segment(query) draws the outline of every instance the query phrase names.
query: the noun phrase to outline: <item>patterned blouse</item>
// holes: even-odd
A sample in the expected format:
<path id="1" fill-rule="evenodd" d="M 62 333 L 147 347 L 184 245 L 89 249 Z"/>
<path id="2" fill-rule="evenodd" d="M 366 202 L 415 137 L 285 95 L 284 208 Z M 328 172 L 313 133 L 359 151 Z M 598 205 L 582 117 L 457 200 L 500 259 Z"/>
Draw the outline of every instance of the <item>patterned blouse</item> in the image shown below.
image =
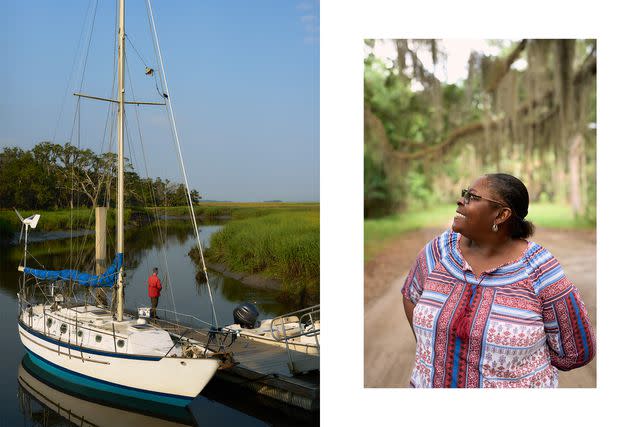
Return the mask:
<path id="1" fill-rule="evenodd" d="M 413 326 L 417 341 L 414 367 L 410 381 L 411 387 L 557 387 L 558 381 L 557 369 L 568 370 L 583 366 L 595 356 L 595 339 L 584 304 L 576 288 L 566 277 L 558 262 L 549 251 L 532 241 L 521 258 L 486 272 L 476 279 L 459 248 L 461 234 L 448 230 L 423 247 L 402 288 L 403 297 L 416 304 L 413 314 Z M 470 323 L 468 340 L 454 333 L 453 320 L 464 311 L 466 305 Z"/>

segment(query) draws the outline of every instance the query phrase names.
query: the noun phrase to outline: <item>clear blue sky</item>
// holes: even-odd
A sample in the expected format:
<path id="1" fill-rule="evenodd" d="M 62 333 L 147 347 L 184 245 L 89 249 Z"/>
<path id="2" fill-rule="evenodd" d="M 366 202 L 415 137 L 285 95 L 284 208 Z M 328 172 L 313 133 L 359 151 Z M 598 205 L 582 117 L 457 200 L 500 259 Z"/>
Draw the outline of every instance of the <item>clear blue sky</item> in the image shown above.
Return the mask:
<path id="1" fill-rule="evenodd" d="M 206 199 L 241 201 L 283 200 L 288 201 L 319 201 L 319 0 L 298 0 L 192 1 L 158 0 L 152 3 L 178 129 L 190 183 Z M 3 89 L 0 99 L 0 148 L 15 145 L 29 150 L 38 142 L 47 140 L 62 144 L 67 141 L 86 147 L 98 152 L 107 151 L 109 146 L 109 128 L 105 131 L 108 103 L 84 101 L 80 105 L 81 131 L 73 127 L 77 101 L 71 94 L 80 87 L 81 68 L 95 1 L 66 0 L 62 2 L 42 1 L 3 2 L 3 15 L 0 19 L 0 52 L 4 61 L 0 73 Z M 142 147 L 147 160 L 148 176 L 180 180 L 175 153 L 169 138 L 165 110 L 161 107 L 127 108 L 128 129 L 133 136 L 128 153 L 140 175 L 145 176 Z M 153 54 L 144 0 L 127 0 L 126 32 L 137 52 L 127 44 L 127 98 L 159 101 L 153 78 L 144 76 L 144 65 L 159 68 Z M 82 92 L 103 97 L 111 97 L 115 8 L 115 1 L 99 1 L 82 88 Z M 138 120 L 141 124 L 143 146 L 139 142 Z"/>

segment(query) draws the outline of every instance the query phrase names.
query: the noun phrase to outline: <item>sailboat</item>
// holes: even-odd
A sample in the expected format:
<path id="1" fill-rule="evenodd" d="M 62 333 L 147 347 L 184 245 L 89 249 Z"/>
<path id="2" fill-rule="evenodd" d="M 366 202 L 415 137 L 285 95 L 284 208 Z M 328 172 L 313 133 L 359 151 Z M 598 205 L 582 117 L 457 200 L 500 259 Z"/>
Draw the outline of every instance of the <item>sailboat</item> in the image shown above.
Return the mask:
<path id="1" fill-rule="evenodd" d="M 124 311 L 124 289 L 126 269 L 124 222 L 124 110 L 126 104 L 139 103 L 125 101 L 125 33 L 124 0 L 120 0 L 118 14 L 118 99 L 111 100 L 80 94 L 75 95 L 117 103 L 118 147 L 116 253 L 113 262 L 102 274 L 93 274 L 72 270 L 47 270 L 31 268 L 28 264 L 28 230 L 36 228 L 40 215 L 35 215 L 25 219 L 20 217 L 24 242 L 24 258 L 18 268 L 22 273 L 18 296 L 19 305 L 18 332 L 30 360 L 34 365 L 84 389 L 88 387 L 101 393 L 171 405 L 186 406 L 198 395 L 229 356 L 221 345 L 215 328 L 210 329 L 206 343 L 162 328 L 160 324 Z M 104 306 L 70 299 L 60 290 L 70 286 L 115 289 L 117 309 L 115 315 Z M 189 204 L 207 283 L 206 268 L 192 204 L 189 196 Z M 171 101 L 168 95 L 163 96 L 173 116 Z M 208 287 L 214 320 L 215 314 L 210 287 Z M 183 174 L 188 195 L 188 184 L 183 166 Z"/>

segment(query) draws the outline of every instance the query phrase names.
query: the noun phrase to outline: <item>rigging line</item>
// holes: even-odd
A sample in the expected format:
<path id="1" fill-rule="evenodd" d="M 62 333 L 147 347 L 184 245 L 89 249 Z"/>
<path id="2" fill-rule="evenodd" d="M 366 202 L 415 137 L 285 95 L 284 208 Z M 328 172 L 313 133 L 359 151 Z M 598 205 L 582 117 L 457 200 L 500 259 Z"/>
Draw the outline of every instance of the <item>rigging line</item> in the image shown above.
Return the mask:
<path id="1" fill-rule="evenodd" d="M 119 19 L 118 12 L 116 6 L 114 15 L 113 50 L 112 56 L 113 60 L 112 67 L 112 74 L 111 99 L 116 99 L 117 73 L 117 63 L 118 35 L 119 27 L 118 23 Z M 115 126 L 115 119 L 117 106 L 110 102 L 109 104 L 107 119 L 111 124 L 111 135 L 108 148 L 109 152 L 113 152 L 113 130 Z M 103 147 L 101 144 L 101 151 Z"/>
<path id="2" fill-rule="evenodd" d="M 111 98 L 116 98 L 117 75 L 118 63 L 117 56 L 118 50 L 119 14 L 116 6 L 114 9 L 113 42 L 112 83 Z M 115 137 L 117 106 L 109 102 L 110 106 L 108 110 L 107 120 L 111 124 L 108 148 L 108 152 L 112 153 L 114 151 L 115 141 L 116 137 Z M 114 161 L 109 172 L 107 186 L 105 190 L 105 203 L 110 209 L 111 201 L 111 187 L 115 175 L 116 165 Z M 107 227 L 107 238 L 113 247 L 115 247 L 115 238 L 109 227 Z"/>
<path id="3" fill-rule="evenodd" d="M 86 243 L 88 239 L 89 234 L 84 234 L 82 241 L 79 245 L 79 254 L 76 259 L 78 259 L 74 269 L 80 270 L 80 264 L 82 263 L 82 259 L 87 252 L 86 250 L 80 257 L 81 249 L 82 248 L 86 247 Z M 101 187 L 104 180 L 104 172 L 100 175 L 98 175 L 98 181 L 95 187 L 95 192 L 92 198 L 88 195 L 92 200 L 98 200 Z M 91 209 L 88 217 L 85 224 L 85 229 L 89 229 L 92 219 L 95 214 L 94 209 Z M 105 129 L 103 135 L 103 143 L 106 132 L 107 123 L 105 123 Z M 99 168 L 99 163 L 95 165 Z M 79 144 L 79 135 L 78 137 L 78 146 Z M 81 133 L 78 131 L 78 135 Z M 96 160 L 99 162 L 102 160 Z M 78 110 L 80 113 L 80 108 Z M 80 123 L 80 119 L 78 122 Z"/>
<path id="4" fill-rule="evenodd" d="M 45 267 L 35 256 L 30 253 L 30 251 L 26 250 L 27 255 L 28 255 L 35 261 L 44 269 Z"/>
<path id="5" fill-rule="evenodd" d="M 125 38 L 136 53 L 145 67 L 149 67 L 148 66 L 146 62 L 143 58 L 139 52 L 136 48 L 129 36 L 130 35 L 125 34 Z"/>
<path id="6" fill-rule="evenodd" d="M 87 7 L 84 18 L 82 27 L 78 41 L 76 46 L 74 58 L 67 82 L 65 90 L 62 99 L 59 113 L 55 128 L 54 129 L 52 141 L 54 144 L 57 134 L 64 112 L 66 94 L 69 93 L 69 88 L 70 88 L 73 75 L 73 71 L 76 67 L 80 56 L 80 47 L 87 23 L 89 15 L 91 3 L 87 3 Z M 95 2 L 95 6 L 97 9 L 97 0 Z"/>
<path id="7" fill-rule="evenodd" d="M 95 19 L 97 12 L 97 1 L 96 1 L 90 29 L 88 34 L 88 38 L 85 56 L 80 79 L 79 92 L 81 92 L 83 87 L 85 74 L 88 61 L 88 57 L 91 44 L 93 37 L 93 31 L 95 24 Z M 79 151 L 80 149 L 80 119 L 81 113 L 80 103 L 78 100 L 77 107 L 77 125 L 78 129 L 76 139 L 77 137 L 77 145 Z M 71 225 L 71 248 L 70 253 L 73 258 L 73 233 L 74 229 L 73 216 L 73 210 L 72 208 L 70 213 Z M 75 176 L 74 170 L 75 168 L 75 161 L 72 170 L 72 200 L 73 198 L 73 194 L 74 184 L 73 180 Z M 80 258 L 79 254 L 77 254 L 76 259 L 77 260 L 75 264 L 70 261 L 70 265 L 79 266 Z M 80 198 L 78 194 L 78 205 L 80 201 Z"/>
<path id="8" fill-rule="evenodd" d="M 106 116 L 104 129 L 100 147 L 100 152 L 105 154 L 105 142 L 107 139 L 107 131 L 109 128 L 110 123 L 112 132 L 113 130 L 113 121 L 114 111 L 117 106 L 113 103 L 108 103 L 107 113 Z M 112 94 L 115 94 L 115 72 L 112 81 Z M 108 146 L 108 151 L 111 152 L 112 147 L 111 140 Z"/>
<path id="9" fill-rule="evenodd" d="M 93 31 L 95 24 L 95 19 L 97 11 L 97 1 L 94 9 L 94 13 L 88 40 L 86 53 L 82 70 L 79 88 L 81 92 L 83 87 L 86 73 L 86 69 L 88 62 L 88 57 L 93 37 Z M 78 271 L 83 260 L 82 251 L 82 247 L 86 244 L 87 236 L 86 234 L 82 240 L 82 243 L 78 242 L 77 253 L 75 259 L 76 261 L 74 266 Z M 78 101 L 78 121 L 77 144 L 78 150 L 80 150 L 81 130 L 81 103 Z M 78 190 L 78 208 L 80 208 L 80 190 Z M 72 235 L 73 240 L 73 220 L 71 225 Z M 91 213 L 89 214 L 88 222 L 91 218 Z M 85 169 L 89 165 L 84 165 Z"/>
<path id="10" fill-rule="evenodd" d="M 154 77 L 155 87 L 156 89 L 158 94 L 159 94 L 161 98 L 165 99 L 166 98 L 160 89 L 159 90 L 158 84 L 158 80 L 156 75 L 154 73 Z"/>
<path id="11" fill-rule="evenodd" d="M 71 192 L 69 201 L 71 205 L 69 211 L 69 218 L 71 226 L 71 231 L 73 230 L 72 226 L 73 222 L 73 205 L 74 178 L 73 180 L 74 172 L 74 168 L 75 158 L 72 157 L 71 166 L 71 177 L 65 177 L 71 180 L 70 194 Z M 75 133 L 76 123 L 78 119 L 79 111 L 79 98 L 76 102 L 76 108 L 72 125 L 71 130 L 70 141 L 72 141 Z M 70 240 L 70 249 L 68 257 L 66 261 L 65 260 L 65 265 L 71 265 L 71 263 L 73 248 L 72 240 Z M 72 143 L 68 143 L 69 146 L 73 147 Z M 71 232 L 71 239 L 74 234 Z"/>
<path id="12" fill-rule="evenodd" d="M 110 116 L 109 121 L 111 125 L 110 130 L 108 152 L 112 153 L 114 148 L 115 142 L 115 131 L 116 123 L 115 116 L 116 114 L 115 107 L 110 109 Z M 116 162 L 112 162 L 110 166 L 111 166 L 108 172 L 108 181 L 105 193 L 105 204 L 108 204 L 110 207 L 111 193 L 111 187 L 115 174 L 116 166 Z"/>
<path id="13" fill-rule="evenodd" d="M 86 53 L 81 75 L 80 88 L 78 92 L 82 92 L 83 85 L 84 81 L 84 77 L 86 72 L 86 68 L 88 61 L 88 56 L 93 36 L 93 31 L 95 24 L 95 20 L 97 9 L 97 0 L 96 2 L 96 6 L 94 9 L 94 13 L 90 31 L 89 34 L 89 40 L 88 40 Z"/>
<path id="14" fill-rule="evenodd" d="M 206 278 L 207 288 L 211 304 L 213 317 L 216 327 L 219 327 L 209 280 L 201 243 L 190 193 L 188 181 L 183 160 L 173 112 L 172 103 L 167 84 L 165 71 L 161 53 L 153 15 L 151 8 L 150 0 L 147 0 L 148 15 L 152 26 L 152 32 L 155 45 L 156 54 L 158 58 L 162 75 L 162 79 L 167 95 L 167 105 L 170 115 L 174 140 L 180 160 L 181 169 L 185 184 L 192 220 L 200 253 L 204 273 Z"/>
<path id="15" fill-rule="evenodd" d="M 150 34 L 153 35 L 155 34 L 155 24 L 153 21 L 150 2 L 146 1 L 147 10 L 147 14 Z M 161 90 L 158 86 L 158 79 L 157 74 L 154 74 L 154 80 L 157 92 L 163 99 L 167 98 L 165 91 Z M 158 56 L 159 46 L 157 46 L 157 36 L 154 45 L 154 51 L 156 58 L 156 63 L 158 60 Z"/>
<path id="16" fill-rule="evenodd" d="M 154 209 L 155 217 L 155 223 L 158 228 L 158 235 L 160 236 L 162 252 L 165 264 L 165 270 L 167 273 L 167 283 L 170 291 L 172 304 L 174 313 L 176 310 L 175 300 L 173 290 L 173 284 L 171 280 L 171 276 L 169 273 L 169 267 L 166 248 L 166 239 L 162 234 L 159 227 L 159 218 L 156 211 Z M 148 166 L 144 146 L 139 116 L 139 106 L 135 106 L 138 108 L 134 108 L 140 144 L 142 153 L 143 161 L 146 176 L 149 180 Z M 125 67 L 129 75 L 130 87 L 132 95 L 135 99 L 135 95 L 134 91 L 129 67 Z M 125 127 L 130 142 L 132 139 L 129 133 L 129 128 L 128 126 Z M 146 198 L 143 191 L 142 198 L 146 205 Z M 131 142 L 129 145 L 130 154 L 131 156 Z M 153 198 L 153 189 L 151 193 Z M 154 199 L 152 203 L 156 203 Z M 176 321 L 177 323 L 177 316 Z"/>

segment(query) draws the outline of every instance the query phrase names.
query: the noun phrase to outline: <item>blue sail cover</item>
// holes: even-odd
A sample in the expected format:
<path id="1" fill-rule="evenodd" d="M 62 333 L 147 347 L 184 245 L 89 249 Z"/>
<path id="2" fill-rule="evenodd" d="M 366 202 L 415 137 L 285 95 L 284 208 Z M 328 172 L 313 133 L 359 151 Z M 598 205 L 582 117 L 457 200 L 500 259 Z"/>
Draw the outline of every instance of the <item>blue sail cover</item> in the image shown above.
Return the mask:
<path id="1" fill-rule="evenodd" d="M 69 280 L 74 281 L 84 286 L 95 287 L 113 287 L 117 280 L 118 272 L 123 264 L 123 253 L 118 253 L 110 267 L 102 275 L 94 275 L 74 270 L 43 270 L 28 268 L 24 268 L 24 272 L 41 280 L 47 280 L 51 281 L 58 280 Z"/>

